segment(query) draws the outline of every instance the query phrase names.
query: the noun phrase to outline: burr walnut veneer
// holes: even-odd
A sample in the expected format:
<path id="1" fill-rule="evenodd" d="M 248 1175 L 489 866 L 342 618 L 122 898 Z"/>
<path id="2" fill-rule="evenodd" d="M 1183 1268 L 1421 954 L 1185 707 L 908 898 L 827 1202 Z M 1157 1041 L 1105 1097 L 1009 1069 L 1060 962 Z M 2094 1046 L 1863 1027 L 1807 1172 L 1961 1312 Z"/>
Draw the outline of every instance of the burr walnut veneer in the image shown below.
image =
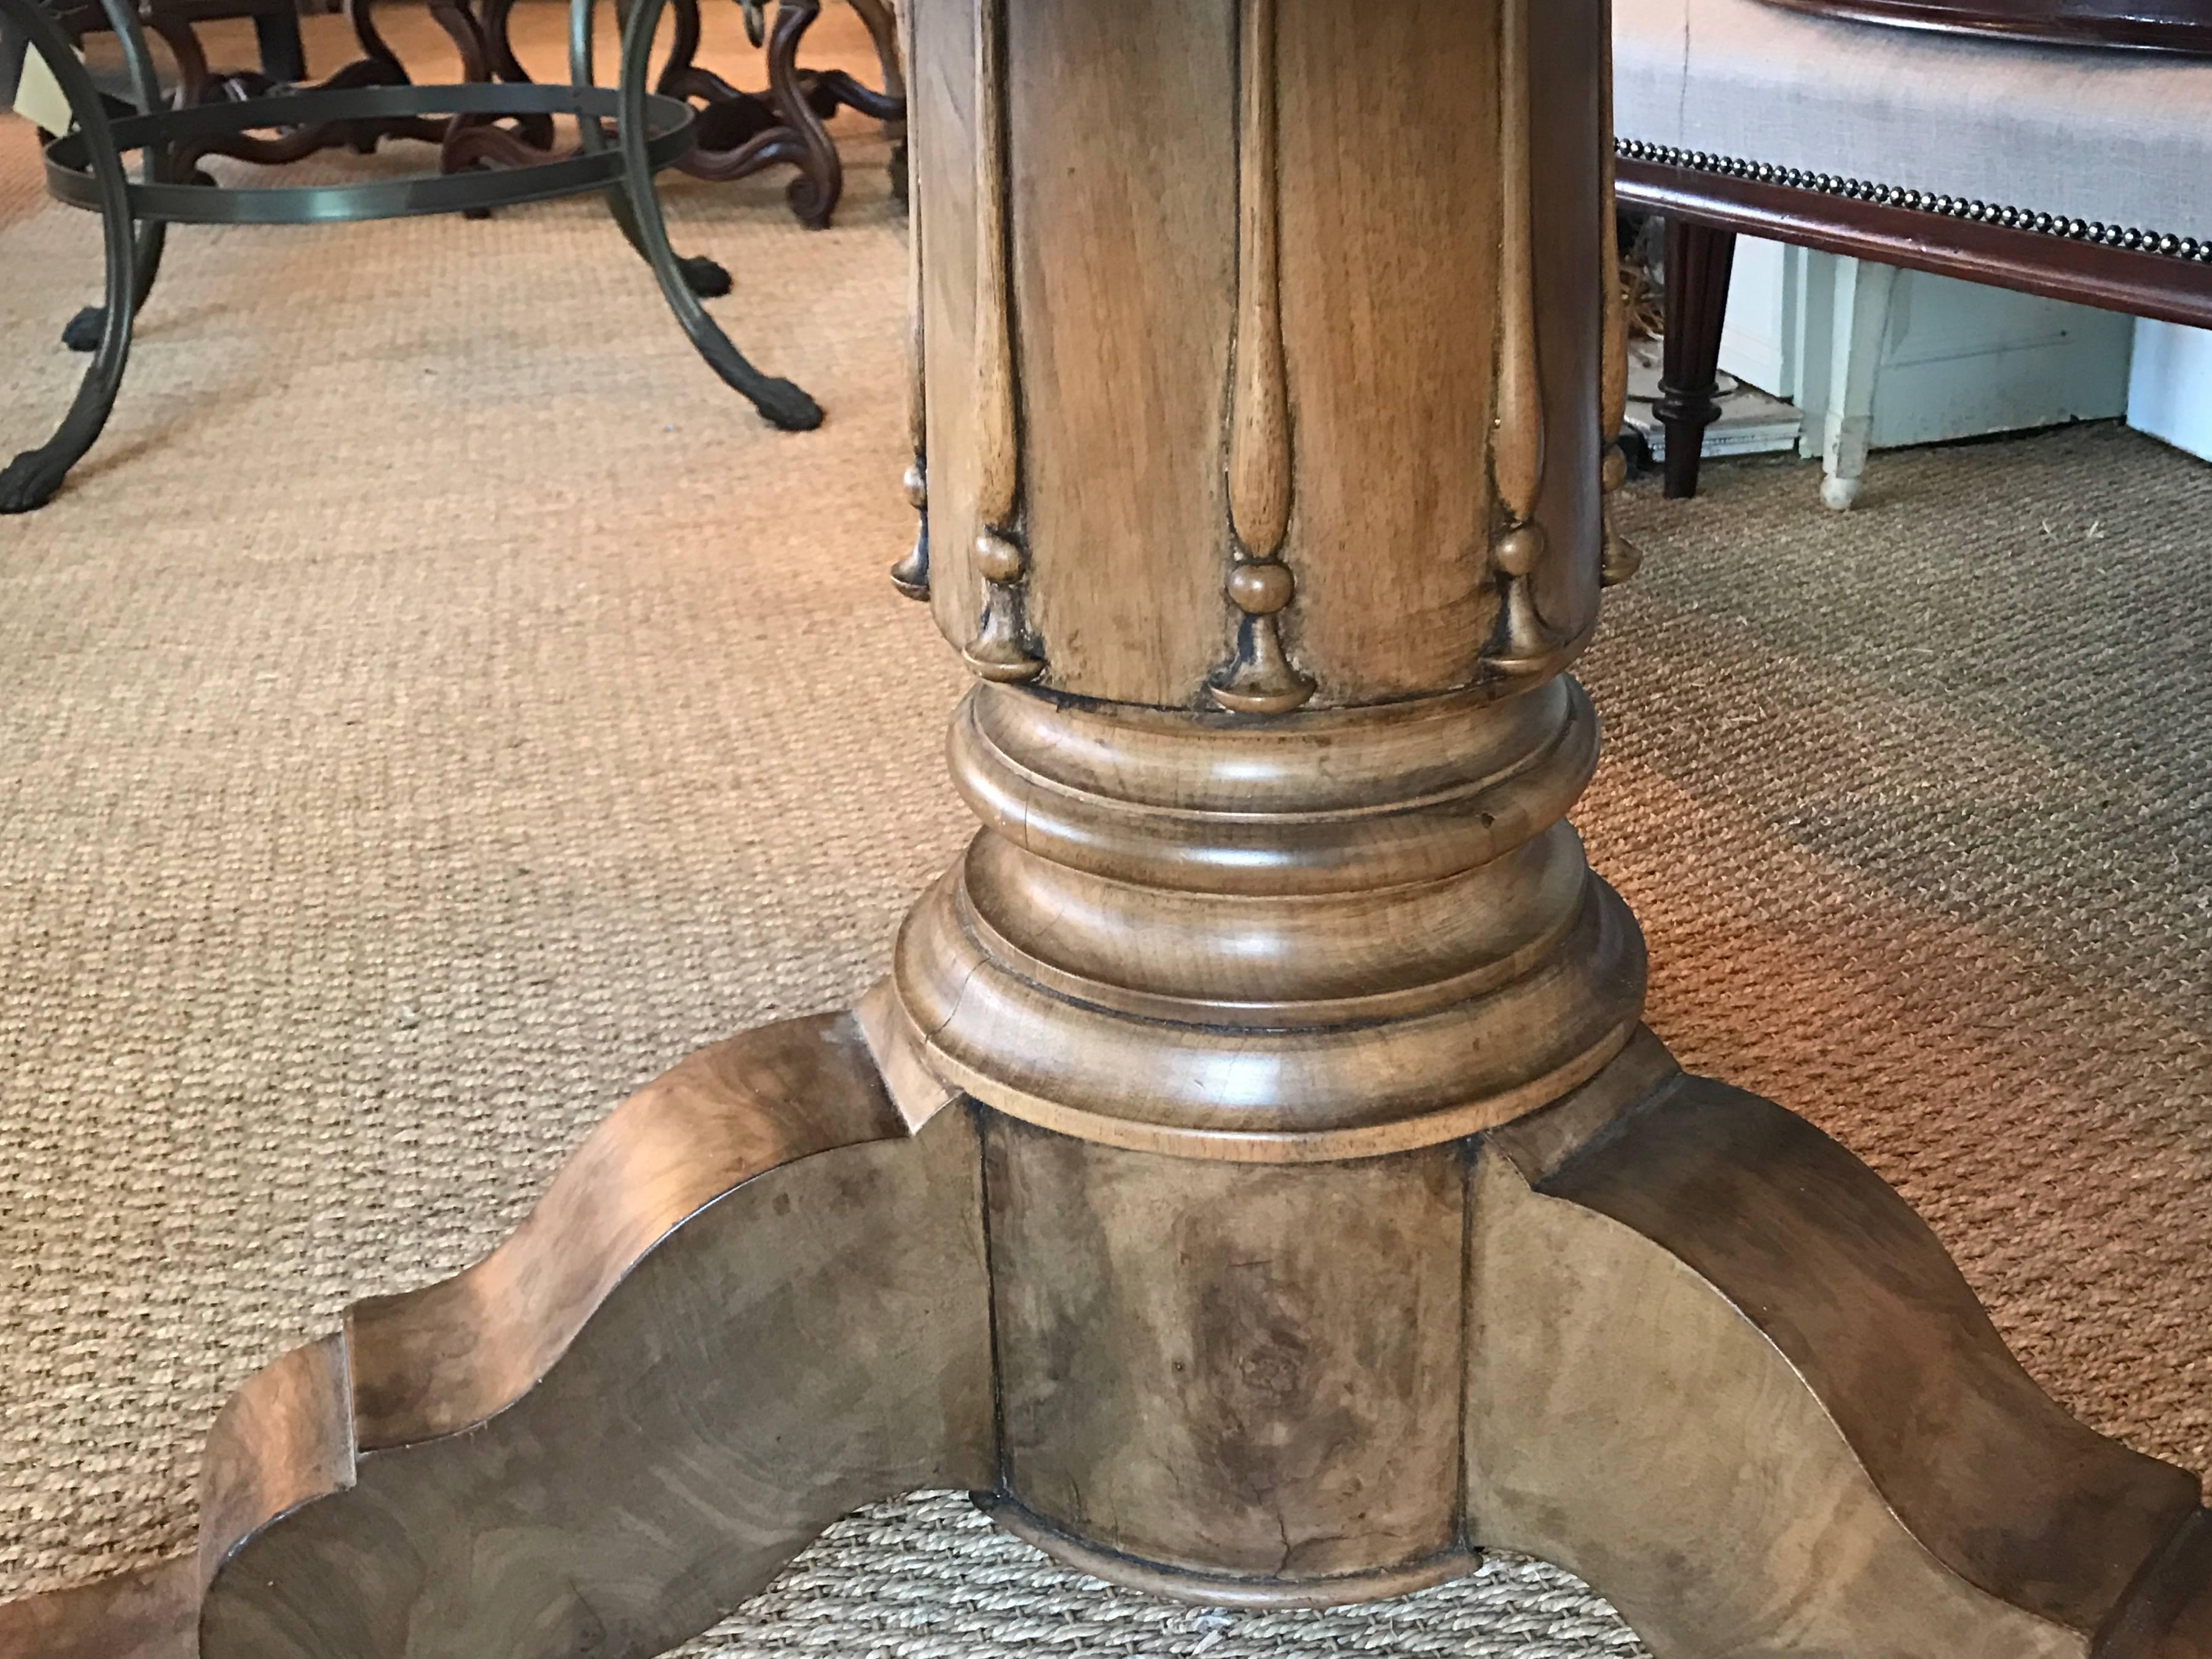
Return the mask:
<path id="1" fill-rule="evenodd" d="M 912 10 L 916 547 L 896 569 L 980 678 L 953 720 L 950 761 L 981 830 L 905 922 L 890 976 L 854 1012 L 756 1030 L 697 1056 L 616 1111 L 501 1249 L 447 1284 L 355 1308 L 342 1332 L 257 1376 L 215 1425 L 197 1561 L 0 1615 L 60 1653 L 203 1654 L 206 1659 L 643 1659 L 714 1624 L 847 1510 L 905 1487 L 958 1486 L 1042 1548 L 1106 1577 L 1204 1601 L 1300 1607 L 1389 1595 L 1466 1571 L 1486 1545 L 1539 1553 L 1584 1574 L 1674 1659 L 2176 1659 L 2212 1652 L 2212 1533 L 2194 1477 L 2089 1433 L 2030 1383 L 1926 1227 L 1861 1164 L 1783 1108 L 1680 1072 L 1641 1021 L 1644 945 L 1623 902 L 1588 868 L 1567 816 L 1598 755 L 1594 711 L 1567 672 L 1634 556 L 1607 527 L 1625 362 L 1613 307 L 1606 9 L 1588 0 L 915 0 Z"/>

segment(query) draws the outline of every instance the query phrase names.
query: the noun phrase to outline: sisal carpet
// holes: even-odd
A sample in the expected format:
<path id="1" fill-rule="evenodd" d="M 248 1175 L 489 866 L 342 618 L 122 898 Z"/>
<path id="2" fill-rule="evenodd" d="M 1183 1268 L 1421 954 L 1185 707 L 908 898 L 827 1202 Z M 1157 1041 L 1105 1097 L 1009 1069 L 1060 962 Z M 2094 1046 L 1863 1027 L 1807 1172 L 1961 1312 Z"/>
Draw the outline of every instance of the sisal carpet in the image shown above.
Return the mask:
<path id="1" fill-rule="evenodd" d="M 969 830 L 939 766 L 939 735 L 963 673 L 882 574 L 910 530 L 899 495 L 901 239 L 872 131 L 845 125 L 852 187 L 834 231 L 798 230 L 774 180 L 670 189 L 679 245 L 728 263 L 738 292 L 714 307 L 764 364 L 808 386 L 832 412 L 817 434 L 769 433 L 703 371 L 595 203 L 356 228 L 177 232 L 110 432 L 52 507 L 0 532 L 0 1595 L 76 1582 L 183 1546 L 198 1437 L 224 1394 L 278 1351 L 331 1328 L 347 1301 L 447 1274 L 495 1243 L 599 1114 L 691 1048 L 745 1024 L 845 1003 L 883 969 L 897 916 Z M 1656 963 L 1650 1020 L 1689 1064 L 1792 1103 L 1869 1159 L 1930 1218 L 2038 1379 L 2094 1426 L 2201 1470 L 2212 1458 L 2212 470 L 2102 426 L 1877 460 L 1860 511 L 1827 515 L 1802 465 L 1723 464 L 1690 505 L 1638 485 L 1623 513 L 1650 557 L 1586 664 L 1611 746 L 1579 817 L 1595 860 L 1639 909 Z M 1465 1583 L 1348 1613 L 1239 1615 L 1173 1607 L 1074 1580 L 942 1496 L 889 1505 L 840 1528 L 697 1655 L 1451 1655 L 1553 1659 L 1636 1651 L 1601 1600 L 1554 1569 L 1500 1556 Z M 41 204 L 27 131 L 0 121 L 0 450 L 41 439 L 76 373 L 54 334 L 97 283 L 90 220 Z M 812 57 L 861 68 L 862 39 L 840 9 Z M 526 51 L 550 70 L 558 22 L 536 12 Z M 318 64 L 337 62 L 329 19 L 313 22 Z"/>

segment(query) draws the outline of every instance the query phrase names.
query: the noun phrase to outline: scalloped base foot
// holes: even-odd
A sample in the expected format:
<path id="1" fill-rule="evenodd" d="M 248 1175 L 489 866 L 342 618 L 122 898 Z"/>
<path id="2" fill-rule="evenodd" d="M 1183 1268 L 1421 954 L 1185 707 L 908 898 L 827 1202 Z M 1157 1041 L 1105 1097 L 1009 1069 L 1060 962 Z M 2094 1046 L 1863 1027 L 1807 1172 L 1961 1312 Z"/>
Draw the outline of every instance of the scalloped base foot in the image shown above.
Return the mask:
<path id="1" fill-rule="evenodd" d="M 1610 1596 L 1661 1659 L 2198 1659 L 2212 1654 L 2212 1527 L 2192 1477 L 2090 1433 L 2033 1388 L 1925 1226 L 1865 1166 L 1780 1107 L 1680 1072 L 1648 1032 L 1565 1100 L 1474 1139 L 1335 1164 L 1255 1164 L 1109 1147 L 998 1115 L 933 1078 L 878 989 L 856 1014 L 770 1025 L 702 1052 L 623 1105 L 581 1148 L 513 1238 L 451 1281 L 353 1308 L 342 1333 L 278 1358 L 225 1407 L 206 1455 L 198 1558 L 0 1608 L 0 1653 L 94 1659 L 647 1659 L 720 1621 L 835 1519 L 880 1495 L 963 1486 L 1010 1525 L 1091 1571 L 1159 1593 L 1248 1607 L 1334 1605 L 1437 1581 L 1497 1545 L 1559 1560 Z"/>

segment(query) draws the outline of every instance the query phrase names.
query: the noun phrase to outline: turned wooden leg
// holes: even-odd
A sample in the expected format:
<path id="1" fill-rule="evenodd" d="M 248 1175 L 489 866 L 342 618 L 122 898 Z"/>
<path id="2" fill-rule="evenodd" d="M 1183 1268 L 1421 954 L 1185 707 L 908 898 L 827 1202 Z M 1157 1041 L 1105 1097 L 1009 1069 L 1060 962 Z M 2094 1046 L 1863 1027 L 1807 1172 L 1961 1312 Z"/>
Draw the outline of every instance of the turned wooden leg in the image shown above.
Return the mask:
<path id="1" fill-rule="evenodd" d="M 1654 410 L 1668 436 L 1663 490 L 1668 498 L 1692 498 L 1698 491 L 1704 433 L 1720 411 L 1715 398 L 1718 360 L 1735 246 L 1735 232 L 1671 217 L 1665 226 L 1666 295 L 1661 394 Z"/>

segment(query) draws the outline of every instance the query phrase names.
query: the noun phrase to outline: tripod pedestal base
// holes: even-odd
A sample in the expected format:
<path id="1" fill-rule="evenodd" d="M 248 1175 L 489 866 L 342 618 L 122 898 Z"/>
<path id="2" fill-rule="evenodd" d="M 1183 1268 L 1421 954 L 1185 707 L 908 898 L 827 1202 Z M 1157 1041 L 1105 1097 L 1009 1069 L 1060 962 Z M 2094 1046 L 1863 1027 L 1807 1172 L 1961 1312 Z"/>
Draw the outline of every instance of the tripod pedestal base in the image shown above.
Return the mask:
<path id="1" fill-rule="evenodd" d="M 966 1486 L 1005 1523 L 1084 1569 L 1145 1589 L 1231 1605 L 1323 1605 L 1401 1592 L 1455 1574 L 1486 1544 L 1548 1556 L 1592 1581 L 1661 1655 L 2179 1659 L 2212 1650 L 2212 1533 L 2191 1476 L 2090 1434 L 2033 1389 L 1925 1227 L 1863 1165 L 1779 1107 L 1679 1071 L 1648 1035 L 1568 1099 L 1479 1138 L 1341 1164 L 1215 1164 L 1081 1143 L 929 1087 L 885 1039 L 881 1001 L 866 1013 L 768 1026 L 702 1053 L 628 1103 L 585 1144 L 516 1236 L 479 1265 L 431 1289 L 357 1305 L 342 1334 L 286 1356 L 251 1381 L 217 1421 L 204 1465 L 200 1555 L 155 1575 L 0 1608 L 0 1650 L 133 1659 L 526 1659 L 655 1654 L 711 1626 L 759 1589 L 832 1520 L 873 1498 L 923 1486 Z"/>

